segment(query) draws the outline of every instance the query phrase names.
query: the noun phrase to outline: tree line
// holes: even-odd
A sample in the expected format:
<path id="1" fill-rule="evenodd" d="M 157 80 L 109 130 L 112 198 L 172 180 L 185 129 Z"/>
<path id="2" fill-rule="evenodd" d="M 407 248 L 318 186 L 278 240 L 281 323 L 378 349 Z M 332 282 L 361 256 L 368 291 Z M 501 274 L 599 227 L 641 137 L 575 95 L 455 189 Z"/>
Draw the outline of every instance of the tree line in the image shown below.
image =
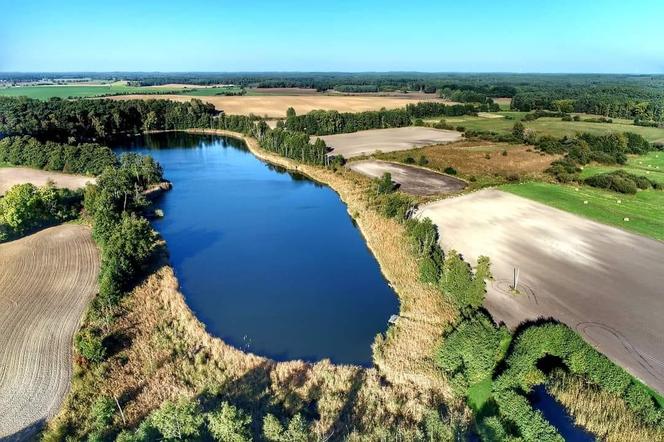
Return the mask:
<path id="1" fill-rule="evenodd" d="M 106 168 L 115 165 L 117 160 L 114 154 L 108 147 L 93 143 L 87 143 L 72 145 L 50 141 L 42 142 L 31 136 L 15 136 L 3 138 L 0 142 L 0 162 L 4 162 L 19 166 L 25 166 L 40 169 L 69 173 L 91 175 L 98 175 Z"/>
<path id="2" fill-rule="evenodd" d="M 451 105 L 430 101 L 408 104 L 404 109 L 384 109 L 377 111 L 368 111 L 356 113 L 343 113 L 336 111 L 315 110 L 303 115 L 296 115 L 294 108 L 289 108 L 283 127 L 291 131 L 304 133 L 310 135 L 325 135 L 354 132 L 363 130 L 405 127 L 413 124 L 413 118 L 448 116 L 473 115 L 482 110 L 483 107 L 470 104 L 459 104 Z M 488 110 L 485 104 L 484 109 Z"/>
<path id="3" fill-rule="evenodd" d="M 22 97 L 18 98 L 0 97 L 0 133 L 7 135 L 30 135 L 39 139 L 70 143 L 74 142 L 107 141 L 122 134 L 135 134 L 152 130 L 169 130 L 196 127 L 209 127 L 214 116 L 218 114 L 213 105 L 195 99 L 181 103 L 165 100 L 129 100 L 125 101 L 107 100 L 70 100 L 52 99 L 46 102 Z"/>
<path id="4" fill-rule="evenodd" d="M 635 119 L 649 121 L 660 122 L 664 120 L 664 90 L 660 89 L 634 87 L 621 85 L 617 86 L 595 87 L 585 85 L 581 87 L 543 89 L 518 92 L 512 99 L 511 108 L 514 110 L 528 112 L 538 109 L 542 109 L 556 111 L 584 113 L 600 115 L 607 117 Z"/>

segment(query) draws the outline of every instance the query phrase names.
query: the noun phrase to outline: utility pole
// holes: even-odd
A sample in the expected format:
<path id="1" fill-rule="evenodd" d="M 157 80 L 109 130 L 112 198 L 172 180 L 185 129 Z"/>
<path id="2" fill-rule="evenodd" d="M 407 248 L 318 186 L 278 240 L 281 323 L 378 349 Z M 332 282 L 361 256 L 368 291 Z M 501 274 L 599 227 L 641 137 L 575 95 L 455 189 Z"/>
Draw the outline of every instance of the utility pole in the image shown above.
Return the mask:
<path id="1" fill-rule="evenodd" d="M 519 277 L 519 271 L 521 270 L 517 267 L 515 267 L 513 273 L 513 287 L 512 285 L 513 290 L 517 290 Z"/>

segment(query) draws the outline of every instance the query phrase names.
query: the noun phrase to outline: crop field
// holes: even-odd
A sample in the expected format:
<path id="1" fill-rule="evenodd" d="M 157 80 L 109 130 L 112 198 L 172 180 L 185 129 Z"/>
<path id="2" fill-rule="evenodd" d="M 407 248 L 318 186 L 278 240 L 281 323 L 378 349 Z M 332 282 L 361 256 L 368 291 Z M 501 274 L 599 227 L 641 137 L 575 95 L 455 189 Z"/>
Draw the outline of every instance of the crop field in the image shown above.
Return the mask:
<path id="1" fill-rule="evenodd" d="M 80 225 L 66 224 L 46 229 L 16 241 L 0 244 L 0 345 L 0 439 L 30 440 L 45 420 L 55 414 L 69 388 L 72 360 L 72 338 L 87 304 L 96 292 L 99 261 L 97 249 L 88 228 Z"/>
<path id="2" fill-rule="evenodd" d="M 556 137 L 573 136 L 579 132 L 586 132 L 598 135 L 613 132 L 631 132 L 638 133 L 651 142 L 664 142 L 664 128 L 658 128 L 635 126 L 631 120 L 621 119 L 613 119 L 613 123 L 595 123 L 579 121 L 563 121 L 559 118 L 540 118 L 533 121 L 523 121 L 524 126 L 541 135 L 548 135 Z M 521 121 L 526 112 L 495 112 L 487 115 L 452 117 L 445 119 L 447 123 L 456 127 L 461 126 L 467 129 L 476 130 L 493 131 L 501 133 L 510 133 L 515 121 Z M 441 120 L 438 117 L 425 120 L 432 122 Z M 590 115 L 578 114 L 583 118 L 595 117 Z M 499 115 L 507 118 L 494 118 Z"/>
<path id="3" fill-rule="evenodd" d="M 430 218 L 438 226 L 444 250 L 456 249 L 472 263 L 482 254 L 490 257 L 493 277 L 484 304 L 496 320 L 503 321 L 512 329 L 523 321 L 553 317 L 565 323 L 577 331 L 596 348 L 661 393 L 664 389 L 664 340 L 664 325 L 660 313 L 664 307 L 664 299 L 661 295 L 664 285 L 664 274 L 661 270 L 661 258 L 664 254 L 664 243 L 602 224 L 496 189 L 487 189 L 426 204 L 420 210 L 417 216 Z M 514 270 L 518 266 L 520 275 L 516 294 L 511 288 Z"/>
<path id="4" fill-rule="evenodd" d="M 64 99 L 69 98 L 78 98 L 95 97 L 112 94 L 144 93 L 149 94 L 169 92 L 181 92 L 182 88 L 177 88 L 169 89 L 161 87 L 148 87 L 128 86 L 125 81 L 107 84 L 75 85 L 34 86 L 7 87 L 0 89 L 0 96 L 10 96 L 14 97 L 25 96 L 36 99 L 45 100 L 55 97 Z"/>
<path id="5" fill-rule="evenodd" d="M 22 167 L 2 167 L 0 163 L 0 195 L 2 195 L 13 186 L 17 184 L 31 183 L 37 186 L 44 186 L 47 182 L 52 181 L 56 187 L 66 188 L 73 190 L 84 187 L 86 183 L 96 181 L 93 177 L 60 173 L 58 172 L 46 171 Z"/>
<path id="6" fill-rule="evenodd" d="M 347 158 L 381 152 L 389 152 L 403 150 L 408 150 L 418 147 L 457 141 L 461 138 L 461 134 L 454 131 L 411 126 L 398 128 L 365 130 L 359 132 L 320 136 L 332 150 L 332 155 L 341 155 Z"/>
<path id="7" fill-rule="evenodd" d="M 643 155 L 630 157 L 626 165 L 618 167 L 614 166 L 594 165 L 584 166 L 581 177 L 586 178 L 600 173 L 609 172 L 620 169 L 624 170 L 635 175 L 644 176 L 654 181 L 664 184 L 664 152 L 660 151 L 656 151 Z"/>
<path id="8" fill-rule="evenodd" d="M 486 141 L 470 141 L 465 140 L 444 145 L 434 145 L 416 149 L 382 154 L 377 157 L 385 160 L 403 162 L 409 162 L 418 161 L 423 155 L 426 161 L 426 167 L 439 171 L 443 171 L 450 167 L 456 170 L 459 176 L 472 180 L 484 185 L 504 182 L 511 176 L 522 178 L 541 178 L 551 162 L 560 157 L 556 155 L 546 155 L 534 151 L 528 146 Z"/>
<path id="9" fill-rule="evenodd" d="M 664 240 L 664 191 L 650 190 L 639 191 L 634 195 L 623 194 L 585 186 L 560 185 L 540 182 L 530 182 L 519 184 L 509 184 L 502 187 L 505 191 L 561 209 L 584 217 L 660 240 Z"/>
<path id="10" fill-rule="evenodd" d="M 365 111 L 405 107 L 409 103 L 415 103 L 421 101 L 413 98 L 350 96 L 314 95 L 267 95 L 263 96 L 213 96 L 205 97 L 203 101 L 212 103 L 217 110 L 223 111 L 228 114 L 265 116 L 273 118 L 282 118 L 286 116 L 286 112 L 289 107 L 293 107 L 298 114 L 304 114 L 316 109 L 331 110 L 336 110 L 340 112 L 360 112 Z M 191 100 L 192 96 L 184 95 L 162 95 L 158 96 L 139 94 L 135 95 L 124 95 L 108 97 L 117 100 L 142 99 L 165 99 L 182 102 Z"/>

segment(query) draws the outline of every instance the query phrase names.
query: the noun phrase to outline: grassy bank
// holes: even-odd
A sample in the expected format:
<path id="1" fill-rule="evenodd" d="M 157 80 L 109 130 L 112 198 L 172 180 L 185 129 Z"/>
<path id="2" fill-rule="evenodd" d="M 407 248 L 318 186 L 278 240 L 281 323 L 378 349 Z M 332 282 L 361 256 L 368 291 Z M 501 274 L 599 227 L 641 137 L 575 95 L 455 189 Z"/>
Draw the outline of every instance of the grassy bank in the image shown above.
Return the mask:
<path id="1" fill-rule="evenodd" d="M 117 398 L 123 409 L 124 419 L 117 413 L 112 415 L 113 428 L 132 428 L 165 401 L 184 396 L 206 403 L 212 396 L 231 402 L 251 412 L 255 428 L 267 413 L 289 418 L 300 412 L 310 424 L 312 433 L 321 439 L 383 440 L 395 437 L 410 439 L 432 434 L 432 421 L 445 435 L 442 440 L 451 439 L 453 428 L 463 426 L 468 419 L 468 412 L 461 400 L 454 399 L 444 377 L 434 362 L 434 354 L 445 326 L 456 318 L 456 310 L 446 303 L 437 290 L 420 282 L 417 261 L 405 237 L 404 226 L 381 216 L 370 207 L 367 197 L 370 181 L 341 168 L 337 172 L 319 167 L 299 164 L 261 149 L 255 140 L 236 133 L 220 131 L 192 131 L 218 134 L 242 138 L 254 154 L 265 161 L 300 172 L 332 187 L 347 205 L 387 278 L 399 296 L 401 303 L 400 319 L 373 345 L 375 368 L 366 369 L 353 366 L 336 366 L 325 360 L 314 364 L 294 361 L 280 363 L 240 351 L 209 335 L 185 303 L 172 270 L 163 255 L 143 282 L 124 299 L 109 330 L 113 343 L 109 358 L 92 367 L 77 362 L 71 393 L 62 411 L 49 427 L 46 440 L 57 440 L 64 434 L 85 435 L 95 424 L 89 414 L 96 397 Z"/>
<path id="2" fill-rule="evenodd" d="M 664 192 L 653 190 L 640 191 L 634 195 L 627 195 L 584 186 L 563 185 L 538 182 L 529 182 L 517 184 L 510 184 L 499 187 L 503 190 L 573 213 L 607 224 L 660 240 L 664 240 Z"/>

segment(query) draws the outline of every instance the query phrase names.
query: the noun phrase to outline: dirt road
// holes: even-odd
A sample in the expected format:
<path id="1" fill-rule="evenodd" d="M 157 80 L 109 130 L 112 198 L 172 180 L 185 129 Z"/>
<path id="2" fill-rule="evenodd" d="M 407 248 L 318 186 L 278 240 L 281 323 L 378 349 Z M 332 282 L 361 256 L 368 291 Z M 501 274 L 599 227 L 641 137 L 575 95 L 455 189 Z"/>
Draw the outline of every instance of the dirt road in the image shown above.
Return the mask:
<path id="1" fill-rule="evenodd" d="M 68 389 L 71 376 L 72 339 L 86 305 L 96 292 L 99 261 L 98 253 L 88 228 L 80 225 L 67 224 L 46 229 L 28 237 L 0 245 L 0 440 L 30 440 L 45 420 L 56 413 Z"/>
<path id="2" fill-rule="evenodd" d="M 482 254 L 490 257 L 495 279 L 489 287 L 485 304 L 494 317 L 512 327 L 527 319 L 553 317 L 575 329 L 601 352 L 658 391 L 664 394 L 664 333 L 664 243 L 608 226 L 501 191 L 491 189 L 435 202 L 422 207 L 418 215 L 431 218 L 440 230 L 441 244 L 445 250 L 455 249 L 473 263 Z M 512 282 L 514 267 L 520 268 L 519 295 L 512 295 L 509 287 Z"/>
<path id="3" fill-rule="evenodd" d="M 460 191 L 466 187 L 466 183 L 459 179 L 451 176 L 438 173 L 429 169 L 377 160 L 364 160 L 349 163 L 348 167 L 352 170 L 365 175 L 375 178 L 381 177 L 385 173 L 390 173 L 393 181 L 399 184 L 399 190 L 410 194 L 426 196 L 431 195 L 452 193 Z"/>
<path id="4" fill-rule="evenodd" d="M 383 152 L 406 150 L 429 145 L 446 143 L 461 140 L 462 134 L 458 132 L 447 130 L 411 126 L 409 127 L 368 130 L 351 133 L 323 136 L 321 137 L 332 150 L 331 154 L 344 156 L 346 158 L 363 155 L 368 155 L 378 151 Z"/>
<path id="5" fill-rule="evenodd" d="M 43 186 L 50 180 L 54 182 L 56 187 L 63 188 L 75 189 L 84 187 L 86 183 L 95 181 L 95 177 L 90 177 L 79 175 L 66 174 L 62 173 L 22 167 L 7 167 L 5 168 L 0 168 L 0 195 L 2 195 L 13 186 L 17 184 L 31 183 L 37 186 Z"/>

